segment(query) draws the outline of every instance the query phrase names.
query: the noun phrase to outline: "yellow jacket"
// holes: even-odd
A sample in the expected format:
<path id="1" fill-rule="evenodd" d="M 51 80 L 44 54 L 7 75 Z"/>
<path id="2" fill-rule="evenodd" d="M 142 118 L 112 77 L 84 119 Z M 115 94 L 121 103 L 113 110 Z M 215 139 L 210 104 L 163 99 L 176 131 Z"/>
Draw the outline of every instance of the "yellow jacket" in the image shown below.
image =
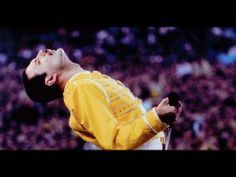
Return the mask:
<path id="1" fill-rule="evenodd" d="M 139 147 L 158 133 L 167 128 L 165 124 L 161 122 L 154 108 L 147 112 L 144 109 L 142 105 L 142 101 L 133 95 L 130 90 L 119 81 L 113 79 L 108 76 L 96 71 L 91 72 L 85 71 L 86 72 L 79 73 L 70 78 L 65 87 L 64 92 L 64 102 L 70 112 L 69 126 L 70 126 L 72 130 L 84 140 L 95 144 L 104 149 L 133 149 Z"/>

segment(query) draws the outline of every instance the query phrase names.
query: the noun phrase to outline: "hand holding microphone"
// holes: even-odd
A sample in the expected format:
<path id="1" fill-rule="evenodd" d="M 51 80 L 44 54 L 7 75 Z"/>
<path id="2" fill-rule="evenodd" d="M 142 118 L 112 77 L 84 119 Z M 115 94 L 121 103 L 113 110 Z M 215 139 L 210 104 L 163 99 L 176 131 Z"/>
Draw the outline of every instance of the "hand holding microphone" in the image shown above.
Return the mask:
<path id="1" fill-rule="evenodd" d="M 182 112 L 182 105 L 180 101 L 180 96 L 175 92 L 171 92 L 168 96 L 167 98 L 163 99 L 160 103 L 156 108 L 156 111 L 161 121 L 169 126 L 167 130 L 166 135 L 167 139 L 166 140 L 162 145 L 163 150 L 167 150 L 169 145 L 171 135 L 172 127 L 177 118 L 179 117 L 181 112 Z"/>
<path id="2" fill-rule="evenodd" d="M 180 101 L 180 96 L 175 92 L 171 92 L 166 99 L 165 97 L 156 108 L 156 111 L 162 122 L 163 122 L 169 126 L 170 128 L 176 120 L 177 116 L 178 118 L 182 110 L 182 105 Z"/>

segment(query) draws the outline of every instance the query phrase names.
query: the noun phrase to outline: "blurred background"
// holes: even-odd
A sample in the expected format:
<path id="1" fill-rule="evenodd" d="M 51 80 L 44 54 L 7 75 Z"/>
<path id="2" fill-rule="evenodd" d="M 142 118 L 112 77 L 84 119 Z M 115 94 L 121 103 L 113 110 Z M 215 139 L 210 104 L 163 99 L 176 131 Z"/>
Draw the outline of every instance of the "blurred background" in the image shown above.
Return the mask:
<path id="1" fill-rule="evenodd" d="M 0 28 L 0 150 L 53 150 L 76 149 L 82 150 L 93 149 L 93 147 L 74 135 L 68 125 L 69 114 L 62 100 L 58 100 L 45 105 L 34 103 L 28 98 L 23 88 L 21 77 L 22 70 L 41 49 L 49 48 L 54 49 L 62 47 L 73 61 L 78 63 L 87 70 L 97 70 L 123 82 L 135 95 L 143 100 L 144 107 L 148 110 L 155 105 L 171 91 L 179 92 L 184 108 L 180 119 L 173 128 L 169 149 L 176 150 L 217 150 L 236 149 L 236 74 L 236 28 L 230 27 L 191 28 L 175 27 L 109 27 L 99 28 L 93 27 L 53 28 Z"/>

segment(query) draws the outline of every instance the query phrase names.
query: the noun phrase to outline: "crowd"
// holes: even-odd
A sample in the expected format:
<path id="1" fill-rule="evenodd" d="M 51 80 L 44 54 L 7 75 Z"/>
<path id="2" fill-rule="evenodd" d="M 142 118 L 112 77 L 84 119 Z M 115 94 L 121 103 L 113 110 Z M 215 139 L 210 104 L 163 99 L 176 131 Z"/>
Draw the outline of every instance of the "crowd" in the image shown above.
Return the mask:
<path id="1" fill-rule="evenodd" d="M 73 29 L 66 28 L 50 29 L 30 29 L 26 31 L 22 29 L 4 28 L 0 29 L 0 149 L 19 150 L 82 149 L 88 149 L 87 144 L 73 134 L 68 125 L 69 114 L 62 100 L 58 100 L 45 105 L 34 103 L 25 94 L 21 80 L 21 74 L 22 70 L 36 54 L 41 49 L 62 47 L 73 61 L 78 63 L 83 67 L 91 71 L 97 70 L 123 82 L 135 95 L 143 100 L 144 107 L 148 110 L 155 105 L 171 91 L 179 92 L 184 108 L 181 117 L 174 126 L 169 149 L 180 150 L 207 150 L 236 149 L 236 140 L 232 137 L 236 136 L 236 113 L 234 107 L 236 103 L 236 81 L 235 77 L 236 43 L 236 34 L 234 28 L 221 28 L 217 27 L 197 29 L 170 27 L 111 27 L 102 29 L 83 28 Z"/>

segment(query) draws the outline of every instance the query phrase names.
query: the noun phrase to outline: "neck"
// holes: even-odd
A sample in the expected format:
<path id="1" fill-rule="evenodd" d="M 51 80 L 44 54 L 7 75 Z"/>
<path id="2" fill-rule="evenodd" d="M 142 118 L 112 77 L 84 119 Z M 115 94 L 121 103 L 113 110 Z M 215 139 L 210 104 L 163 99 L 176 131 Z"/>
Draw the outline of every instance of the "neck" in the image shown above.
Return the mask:
<path id="1" fill-rule="evenodd" d="M 58 78 L 58 83 L 61 89 L 64 91 L 65 86 L 67 82 L 73 75 L 84 71 L 78 64 L 74 63 L 70 63 L 66 68 L 64 68 Z"/>

